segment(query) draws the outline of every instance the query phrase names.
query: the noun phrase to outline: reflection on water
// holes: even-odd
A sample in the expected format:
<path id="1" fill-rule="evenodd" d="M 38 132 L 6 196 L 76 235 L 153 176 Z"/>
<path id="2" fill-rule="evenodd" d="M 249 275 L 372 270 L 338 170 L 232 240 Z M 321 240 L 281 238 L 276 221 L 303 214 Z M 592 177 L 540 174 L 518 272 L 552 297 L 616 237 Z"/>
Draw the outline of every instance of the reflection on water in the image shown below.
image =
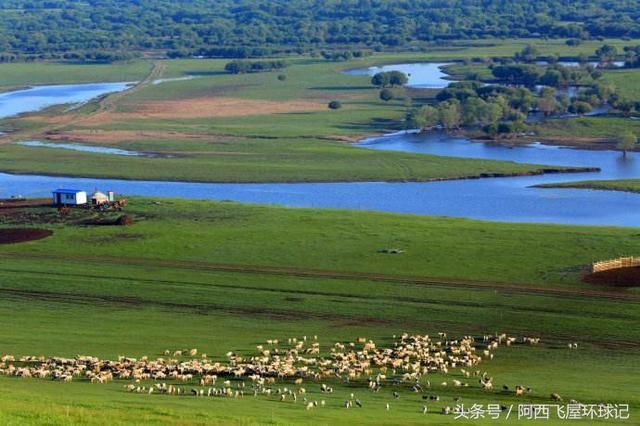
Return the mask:
<path id="1" fill-rule="evenodd" d="M 451 81 L 446 79 L 447 75 L 441 68 L 450 64 L 442 63 L 413 63 L 409 64 L 403 64 L 387 65 L 379 67 L 370 67 L 366 69 L 358 69 L 345 71 L 345 74 L 354 75 L 368 75 L 372 76 L 379 72 L 399 71 L 405 73 L 408 77 L 408 82 L 407 87 L 418 88 L 446 88 Z"/>
<path id="2" fill-rule="evenodd" d="M 123 91 L 130 87 L 132 83 L 93 83 L 91 84 L 57 85 L 45 86 L 39 86 L 31 88 L 13 91 L 4 93 L 0 93 L 0 118 L 5 118 L 28 112 L 34 112 L 54 105 L 65 104 L 74 104 L 86 102 L 92 99 L 107 93 Z"/>
<path id="3" fill-rule="evenodd" d="M 36 141 L 25 141 L 15 143 L 22 146 L 72 150 L 83 152 L 90 152 L 103 154 L 127 156 L 143 156 L 146 154 L 139 152 L 125 150 L 114 148 L 66 143 L 55 143 Z"/>

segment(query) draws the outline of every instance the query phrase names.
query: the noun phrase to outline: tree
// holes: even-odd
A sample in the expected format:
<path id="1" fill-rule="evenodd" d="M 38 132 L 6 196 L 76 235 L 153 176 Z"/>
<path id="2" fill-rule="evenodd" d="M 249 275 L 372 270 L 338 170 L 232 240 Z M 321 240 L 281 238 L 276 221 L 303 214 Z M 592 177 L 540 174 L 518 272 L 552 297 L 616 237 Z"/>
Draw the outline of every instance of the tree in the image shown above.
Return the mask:
<path id="1" fill-rule="evenodd" d="M 559 87 L 563 82 L 563 78 L 561 72 L 557 70 L 552 69 L 548 69 L 545 73 L 540 79 L 540 83 L 547 86 L 555 87 Z"/>
<path id="2" fill-rule="evenodd" d="M 465 126 L 473 126 L 487 123 L 486 115 L 487 107 L 487 103 L 478 97 L 471 97 L 466 99 L 462 105 L 462 119 Z"/>
<path id="3" fill-rule="evenodd" d="M 389 73 L 385 72 L 379 72 L 374 75 L 371 80 L 371 84 L 375 86 L 383 88 L 388 86 L 390 83 L 390 77 Z"/>
<path id="4" fill-rule="evenodd" d="M 335 100 L 328 102 L 328 108 L 334 110 L 340 109 L 342 106 L 342 105 L 339 101 Z"/>
<path id="5" fill-rule="evenodd" d="M 450 100 L 440 104 L 438 110 L 439 110 L 440 120 L 441 123 L 445 129 L 458 129 L 462 121 L 462 118 L 460 102 L 456 100 Z"/>
<path id="6" fill-rule="evenodd" d="M 623 115 L 628 116 L 630 115 L 633 110 L 635 106 L 634 102 L 628 100 L 622 99 L 615 103 L 614 107 L 623 113 Z"/>
<path id="7" fill-rule="evenodd" d="M 538 99 L 538 108 L 544 115 L 546 117 L 550 115 L 556 111 L 557 107 L 557 102 L 554 96 L 545 96 Z"/>
<path id="8" fill-rule="evenodd" d="M 404 86 L 408 81 L 408 76 L 402 72 L 398 71 L 391 71 L 389 74 L 389 82 L 391 86 Z"/>
<path id="9" fill-rule="evenodd" d="M 592 111 L 592 107 L 589 103 L 582 101 L 576 101 L 569 107 L 569 111 L 578 115 L 583 115 L 588 113 Z"/>
<path id="10" fill-rule="evenodd" d="M 391 71 L 389 72 L 381 72 L 377 73 L 373 76 L 371 80 L 371 84 L 378 87 L 383 88 L 390 86 L 404 86 L 408 81 L 407 75 L 399 71 Z"/>
<path id="11" fill-rule="evenodd" d="M 616 47 L 611 45 L 607 45 L 605 44 L 596 50 L 596 55 L 601 63 L 606 64 L 616 59 L 618 52 Z"/>
<path id="12" fill-rule="evenodd" d="M 635 134 L 630 131 L 624 131 L 619 135 L 617 139 L 618 139 L 617 148 L 623 151 L 623 157 L 626 157 L 628 151 L 632 150 L 636 147 L 638 140 Z"/>
<path id="13" fill-rule="evenodd" d="M 384 101 L 387 102 L 393 99 L 394 97 L 393 91 L 387 88 L 383 89 L 382 89 L 379 94 L 379 98 Z"/>
<path id="14" fill-rule="evenodd" d="M 588 55 L 584 53 L 580 53 L 578 56 L 578 62 L 582 65 L 587 64 L 589 61 L 589 55 Z"/>
<path id="15" fill-rule="evenodd" d="M 420 130 L 431 128 L 439 124 L 440 122 L 439 112 L 437 108 L 429 105 L 426 105 L 411 113 L 408 120 L 411 127 L 412 128 Z"/>
<path id="16" fill-rule="evenodd" d="M 539 54 L 538 49 L 534 46 L 528 45 L 520 52 L 515 55 L 516 60 L 519 60 L 525 62 L 534 62 L 537 58 Z"/>

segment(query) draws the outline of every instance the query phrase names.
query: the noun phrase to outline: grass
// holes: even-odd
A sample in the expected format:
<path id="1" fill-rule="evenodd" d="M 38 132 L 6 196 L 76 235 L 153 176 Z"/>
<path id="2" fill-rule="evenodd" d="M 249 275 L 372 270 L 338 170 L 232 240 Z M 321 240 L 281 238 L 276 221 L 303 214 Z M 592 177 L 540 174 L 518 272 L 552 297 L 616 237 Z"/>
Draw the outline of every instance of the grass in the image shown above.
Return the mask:
<path id="1" fill-rule="evenodd" d="M 377 64 L 511 55 L 533 40 L 492 40 L 482 42 L 454 43 L 447 48 L 438 47 L 423 53 L 385 53 L 346 62 L 336 63 L 310 57 L 288 57 L 285 81 L 278 81 L 275 73 L 232 75 L 224 72 L 225 60 L 161 60 L 165 79 L 193 75 L 194 79 L 145 86 L 117 99 L 114 111 L 122 114 L 116 119 L 93 122 L 83 120 L 96 111 L 96 105 L 89 105 L 71 114 L 79 115 L 65 124 L 51 125 L 50 121 L 69 115 L 56 108 L 30 118 L 5 120 L 4 126 L 18 131 L 9 139 L 46 137 L 48 131 L 99 130 L 127 130 L 133 134 L 153 131 L 166 136 L 118 139 L 108 142 L 125 148 L 169 154 L 154 158 L 128 158 L 6 145 L 0 146 L 0 170 L 17 173 L 64 174 L 98 177 L 216 182 L 404 181 L 418 181 L 476 176 L 483 174 L 516 174 L 530 172 L 538 167 L 469 159 L 461 160 L 430 156 L 383 152 L 373 153 L 346 145 L 344 141 L 401 129 L 408 105 L 402 98 L 388 103 L 380 101 L 367 76 L 350 76 L 342 73 L 344 69 L 364 67 Z M 122 80 L 126 74 L 139 80 L 143 71 L 149 72 L 150 63 L 134 62 L 123 65 L 90 65 L 46 64 L 41 71 L 32 67 L 26 72 L 23 64 L 6 64 L 7 84 L 18 84 L 18 77 L 33 82 L 66 78 L 69 82 L 86 81 L 81 79 Z M 222 97 L 248 103 L 240 115 L 209 117 L 157 118 L 135 114 L 148 102 L 187 102 L 205 97 L 214 101 Z M 627 123 L 620 118 L 611 118 L 605 123 L 593 118 L 557 122 L 551 121 L 535 128 L 540 137 L 567 138 L 582 134 L 587 138 L 610 136 L 616 126 L 624 128 Z M 302 112 L 270 113 L 268 107 L 251 106 L 253 101 L 287 102 L 305 100 L 324 104 L 333 99 L 339 99 L 344 107 L 336 112 L 326 109 Z M 570 48 L 561 40 L 534 42 L 542 52 L 570 56 L 598 47 L 590 42 L 577 48 Z M 410 92 L 418 104 L 433 94 Z M 198 140 L 178 135 L 170 137 L 177 132 L 198 136 Z M 466 68 L 454 64 L 453 70 Z M 86 143 L 103 144 L 89 139 Z"/>
<path id="2" fill-rule="evenodd" d="M 133 62 L 110 64 L 79 64 L 50 62 L 46 63 L 8 63 L 0 64 L 0 91 L 5 91 L 13 88 L 33 85 L 66 84 L 102 82 L 121 82 L 136 81 L 142 79 L 149 71 L 150 63 L 142 61 L 131 61 Z"/>
<path id="3" fill-rule="evenodd" d="M 336 63 L 307 58 L 289 59 L 290 66 L 284 71 L 288 77 L 284 82 L 277 81 L 275 73 L 232 75 L 222 72 L 225 60 L 191 60 L 165 61 L 166 77 L 197 75 L 195 79 L 145 86 L 117 100 L 115 111 L 123 113 L 118 120 L 87 124 L 82 121 L 96 106 L 88 106 L 80 110 L 78 120 L 54 127 L 56 131 L 90 130 L 95 131 L 126 130 L 135 135 L 150 131 L 164 133 L 164 137 L 138 137 L 110 142 L 123 148 L 166 154 L 152 158 L 127 158 L 7 144 L 0 146 L 0 169 L 7 172 L 48 174 L 135 179 L 217 182 L 406 181 L 420 181 L 478 176 L 482 174 L 521 174 L 535 171 L 540 166 L 488 161 L 373 151 L 351 146 L 343 141 L 401 128 L 406 107 L 403 101 L 381 102 L 366 76 L 348 76 L 341 73 L 342 69 L 393 59 L 397 61 L 410 60 L 406 55 L 387 56 L 346 63 Z M 285 102 L 293 100 L 314 100 L 323 104 L 332 99 L 341 99 L 344 107 L 337 111 L 325 110 L 306 112 L 272 113 L 256 110 L 254 115 L 195 118 L 157 118 L 126 115 L 137 110 L 146 102 L 187 101 L 204 97 L 214 100 L 220 97 L 237 99 Z M 51 127 L 47 121 L 60 116 L 60 108 L 30 118 L 7 120 L 6 125 L 20 130 L 13 138 L 32 139 L 46 136 Z M 197 135 L 197 139 L 171 135 L 177 132 Z"/>
<path id="4" fill-rule="evenodd" d="M 69 384 L 0 376 L 0 423 L 5 424 L 262 424 L 461 423 L 436 413 L 444 405 L 454 405 L 453 396 L 462 396 L 463 403 L 548 403 L 551 391 L 584 403 L 615 402 L 631 404 L 632 425 L 640 408 L 637 351 L 640 341 L 639 289 L 585 285 L 579 278 L 590 262 L 636 253 L 639 235 L 637 229 L 488 223 L 479 221 L 364 212 L 269 207 L 220 202 L 133 198 L 127 212 L 136 222 L 128 227 L 86 225 L 86 211 L 76 211 L 62 220 L 50 207 L 0 212 L 0 227 L 44 227 L 55 231 L 49 239 L 0 247 L 0 353 L 72 356 L 83 354 L 114 358 L 121 354 L 158 357 L 166 348 L 196 347 L 218 360 L 230 349 L 248 355 L 265 339 L 318 334 L 324 349 L 334 342 L 365 336 L 387 345 L 401 332 L 460 335 L 502 332 L 543 337 L 540 346 L 500 348 L 494 360 L 483 363 L 499 387 L 493 392 L 482 392 L 476 383 L 464 390 L 437 385 L 456 376 L 430 376 L 441 402 L 429 403 L 429 415 L 421 415 L 422 399 L 405 384 L 390 385 L 377 394 L 364 390 L 366 383 L 335 384 L 335 395 L 320 395 L 317 384 L 308 384 L 309 398 L 327 398 L 327 407 L 309 413 L 300 406 L 264 397 L 214 400 L 129 394 L 122 390 L 123 381 L 103 386 L 80 381 Z M 454 44 L 424 53 L 380 55 L 346 63 L 329 63 L 310 58 L 290 58 L 286 82 L 277 82 L 275 73 L 234 76 L 219 73 L 225 61 L 167 60 L 164 78 L 195 74 L 199 78 L 144 87 L 118 100 L 115 111 L 132 112 L 143 102 L 223 96 L 284 102 L 301 99 L 341 99 L 343 110 L 172 120 L 134 118 L 90 128 L 99 130 L 188 132 L 201 138 L 134 138 L 115 142 L 121 148 L 174 154 L 172 158 L 128 158 L 8 145 L 0 146 L 0 170 L 156 179 L 229 181 L 418 180 L 493 172 L 525 172 L 534 166 L 371 151 L 335 141 L 398 128 L 406 108 L 401 100 L 383 104 L 365 77 L 343 76 L 339 70 L 379 63 L 510 55 L 533 42 L 544 52 L 570 56 L 582 52 L 590 53 L 605 42 L 589 42 L 572 49 L 562 41 L 497 40 Z M 29 83 L 78 82 L 93 78 L 115 81 L 126 75 L 139 79 L 149 72 L 149 63 L 137 62 L 122 67 L 48 64 L 45 68 L 0 64 L 5 88 Z M 565 121 L 568 127 L 547 130 L 564 135 L 608 136 L 613 129 L 634 123 L 615 116 Z M 60 114 L 55 108 L 31 119 L 4 122 L 25 131 L 40 133 L 50 128 L 47 119 Z M 500 390 L 501 384 L 532 386 L 534 393 L 522 401 Z M 356 392 L 366 408 L 350 410 L 340 408 L 350 392 Z M 57 130 L 85 129 L 89 126 L 72 122 Z M 380 254 L 381 249 L 398 247 L 403 254 Z M 566 342 L 580 342 L 578 351 L 568 351 Z M 391 390 L 400 391 L 401 399 L 392 401 Z M 97 105 L 88 105 L 79 114 L 89 114 Z M 618 47 L 634 43 L 614 40 Z M 473 424 L 494 424 L 488 418 Z"/>
<path id="5" fill-rule="evenodd" d="M 635 193 L 640 192 L 640 180 L 636 179 L 628 179 L 624 180 L 595 180 L 563 183 L 544 185 L 544 187 L 569 188 L 591 189 L 619 191 L 626 192 L 633 192 Z"/>
<path id="6" fill-rule="evenodd" d="M 0 148 L 0 169 L 6 172 L 136 179 L 213 182 L 312 182 L 335 181 L 423 181 L 438 179 L 452 179 L 477 176 L 485 173 L 494 174 L 526 174 L 542 167 L 514 163 L 430 156 L 416 154 L 388 153 L 349 146 L 338 142 L 291 139 L 271 141 L 245 139 L 231 142 L 211 144 L 176 141 L 147 141 L 122 144 L 122 148 L 147 150 L 158 153 L 169 153 L 173 158 L 145 158 L 125 157 L 102 154 L 89 154 L 67 150 L 9 145 Z"/>
<path id="7" fill-rule="evenodd" d="M 617 70 L 607 71 L 603 77 L 605 81 L 613 83 L 617 89 L 617 92 L 625 99 L 629 99 L 635 101 L 640 100 L 640 70 L 636 69 L 626 69 L 622 70 Z"/>
<path id="8" fill-rule="evenodd" d="M 623 402 L 631 404 L 632 415 L 640 407 L 636 348 L 640 340 L 635 289 L 592 288 L 578 280 L 582 266 L 594 259 L 613 257 L 637 246 L 637 229 L 517 225 L 375 213 L 269 207 L 202 201 L 134 198 L 126 211 L 137 221 L 128 227 L 78 225 L 86 220 L 86 213 L 77 211 L 63 220 L 50 208 L 37 208 L 0 216 L 5 226 L 49 227 L 55 233 L 49 239 L 0 247 L 0 286 L 1 353 L 73 356 L 79 353 L 104 357 L 158 355 L 166 348 L 196 347 L 218 360 L 228 349 L 248 353 L 264 339 L 317 334 L 323 346 L 363 335 L 388 344 L 392 335 L 404 332 L 467 334 L 501 332 L 542 336 L 541 346 L 501 348 L 495 360 L 483 364 L 499 385 L 522 383 L 535 389 L 531 401 L 544 403 L 552 391 L 585 402 Z M 240 400 L 208 400 L 128 394 L 122 390 L 123 381 L 104 386 L 78 381 L 70 384 L 0 377 L 5 391 L 0 399 L 0 420 L 4 424 L 98 424 L 181 423 L 185 424 L 310 423 L 423 423 L 422 400 L 405 385 L 389 386 L 378 394 L 337 383 L 335 395 L 319 395 L 318 385 L 308 384 L 309 398 L 327 398 L 327 407 L 309 414 L 300 406 L 263 397 Z M 476 384 L 463 391 L 434 385 L 448 378 L 435 374 L 430 378 L 442 400 L 431 405 L 426 419 L 443 424 L 459 422 L 435 413 L 455 395 L 462 395 L 464 403 L 522 403 L 502 391 L 481 392 Z M 300 276 L 288 269 L 389 275 L 388 280 L 321 276 Z M 449 277 L 453 281 L 439 284 L 409 283 L 392 276 Z M 359 410 L 340 409 L 346 394 L 356 391 L 366 408 Z M 489 288 L 462 285 L 463 279 L 494 281 Z M 400 256 L 377 253 L 383 247 L 399 247 L 405 250 Z M 566 350 L 566 341 L 579 341 L 579 351 Z M 266 266 L 286 268 L 279 275 L 263 271 Z M 391 400 L 392 388 L 402 393 L 398 401 Z M 562 295 L 533 289 L 571 291 Z M 217 265 L 237 265 L 237 270 L 220 269 Z M 383 409 L 388 401 L 393 407 L 389 413 Z"/>

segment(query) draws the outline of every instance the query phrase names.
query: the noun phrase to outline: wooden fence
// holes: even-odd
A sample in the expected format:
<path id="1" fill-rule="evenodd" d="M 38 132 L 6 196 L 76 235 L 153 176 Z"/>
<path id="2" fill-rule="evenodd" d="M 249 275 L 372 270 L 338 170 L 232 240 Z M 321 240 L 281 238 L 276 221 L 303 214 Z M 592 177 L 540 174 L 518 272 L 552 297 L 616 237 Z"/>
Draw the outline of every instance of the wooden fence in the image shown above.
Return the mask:
<path id="1" fill-rule="evenodd" d="M 605 271 L 613 269 L 640 266 L 640 257 L 619 257 L 621 258 L 609 260 L 596 262 L 592 264 L 591 269 L 592 273 Z"/>

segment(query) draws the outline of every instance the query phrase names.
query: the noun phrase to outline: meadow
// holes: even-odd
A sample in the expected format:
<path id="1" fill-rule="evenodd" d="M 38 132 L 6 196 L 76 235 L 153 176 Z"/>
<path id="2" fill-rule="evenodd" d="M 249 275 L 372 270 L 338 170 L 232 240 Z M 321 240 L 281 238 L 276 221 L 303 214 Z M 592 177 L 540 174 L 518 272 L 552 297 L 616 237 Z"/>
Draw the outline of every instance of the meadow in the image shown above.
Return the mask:
<path id="1" fill-rule="evenodd" d="M 582 53 L 592 53 L 602 42 L 592 41 L 570 48 L 561 40 L 485 40 L 481 42 L 453 42 L 450 46 L 434 47 L 425 52 L 381 53 L 344 62 L 333 62 L 311 57 L 287 57 L 289 66 L 281 72 L 234 75 L 224 72 L 225 59 L 192 59 L 155 61 L 153 68 L 159 70 L 157 77 L 169 79 L 194 77 L 188 80 L 167 81 L 161 84 L 147 84 L 128 93 L 115 95 L 105 108 L 105 101 L 97 101 L 71 112 L 56 108 L 26 117 L 4 120 L 1 127 L 14 131 L 1 137 L 4 142 L 35 139 L 55 139 L 95 145 L 106 145 L 158 154 L 148 158 L 123 158 L 104 155 L 18 146 L 6 143 L 0 145 L 0 169 L 10 172 L 136 179 L 152 179 L 221 182 L 420 181 L 478 176 L 482 174 L 521 174 L 536 170 L 540 167 L 409 154 L 364 152 L 350 143 L 363 137 L 404 129 L 404 115 L 409 109 L 432 99 L 433 90 L 410 91 L 396 90 L 397 98 L 389 102 L 381 101 L 367 76 L 347 76 L 341 71 L 378 64 L 427 61 L 447 61 L 478 57 L 511 56 L 530 43 L 538 47 L 541 53 L 572 57 Z M 143 80 L 153 67 L 150 62 L 135 61 L 124 64 L 96 65 L 48 63 L 25 70 L 26 64 L 0 64 L 0 87 L 10 87 L 25 84 L 98 81 Z M 561 138 L 566 131 L 551 124 L 535 131 L 543 137 Z M 330 100 L 340 100 L 342 108 L 335 111 L 326 108 Z M 634 41 L 605 40 L 619 47 Z M 611 137 L 607 125 L 601 125 L 603 138 Z M 287 76 L 285 81 L 277 79 L 278 73 Z M 568 125 L 581 129 L 581 122 Z M 588 137 L 600 137 L 597 131 Z"/>
<path id="2" fill-rule="evenodd" d="M 233 75 L 222 72 L 225 60 L 193 60 L 167 61 L 161 65 L 168 79 L 192 74 L 195 79 L 144 85 L 118 98 L 106 111 L 99 101 L 67 114 L 56 108 L 25 118 L 6 120 L 5 125 L 18 131 L 7 136 L 8 141 L 43 138 L 47 137 L 149 152 L 155 155 L 144 158 L 124 158 L 105 155 L 26 147 L 7 144 L 0 146 L 0 168 L 8 172 L 127 178 L 219 182 L 289 182 L 320 181 L 423 180 L 477 176 L 484 173 L 517 174 L 532 172 L 540 167 L 485 161 L 465 160 L 408 154 L 371 152 L 349 145 L 356 138 L 400 128 L 406 108 L 402 99 L 386 103 L 377 99 L 377 91 L 366 76 L 348 76 L 341 73 L 343 68 L 365 64 L 333 63 L 308 58 L 292 60 L 285 81 L 277 81 L 275 73 Z M 342 100 L 344 107 L 333 112 L 325 106 L 330 99 Z"/>
<path id="3" fill-rule="evenodd" d="M 68 384 L 43 380 L 0 377 L 0 383 L 9 390 L 0 399 L 0 419 L 5 424 L 49 423 L 122 424 L 177 422 L 186 424 L 331 423 L 376 422 L 411 424 L 432 421 L 444 424 L 461 422 L 438 412 L 443 405 L 454 405 L 453 396 L 465 403 L 548 403 L 551 392 L 586 403 L 609 402 L 630 403 L 632 416 L 640 406 L 637 389 L 638 289 L 598 287 L 581 283 L 580 275 L 592 260 L 614 257 L 637 246 L 637 229 L 497 224 L 465 220 L 360 212 L 269 207 L 223 202 L 133 198 L 125 212 L 135 219 L 132 226 L 87 225 L 99 216 L 82 211 L 61 217 L 49 206 L 0 212 L 3 227 L 42 227 L 53 230 L 53 236 L 43 240 L 1 246 L 0 287 L 1 354 L 69 356 L 84 354 L 114 358 L 120 355 L 157 357 L 166 349 L 196 347 L 219 361 L 229 349 L 247 355 L 267 339 L 317 335 L 324 351 L 335 342 L 347 342 L 364 335 L 381 344 L 391 344 L 392 336 L 403 332 L 429 334 L 445 331 L 456 336 L 501 332 L 542 338 L 540 345 L 498 348 L 495 359 L 480 364 L 495 377 L 496 390 L 483 392 L 475 382 L 463 389 L 438 385 L 459 375 L 431 375 L 432 389 L 442 400 L 428 403 L 430 411 L 423 416 L 421 395 L 410 391 L 410 384 L 387 385 L 378 393 L 371 392 L 361 380 L 346 384 L 334 379 L 335 394 L 319 394 L 319 384 L 307 382 L 308 398 L 326 398 L 327 406 L 308 413 L 302 405 L 262 396 L 239 399 L 205 399 L 126 393 L 122 381 L 101 385 L 78 381 Z M 502 384 L 530 386 L 534 393 L 521 399 L 501 389 Z M 352 391 L 362 400 L 363 409 L 344 410 L 341 405 Z M 386 254 L 379 251 L 392 246 L 403 250 L 402 254 Z M 567 350 L 567 342 L 578 342 L 579 350 Z M 392 391 L 402 396 L 394 400 Z"/>
<path id="4" fill-rule="evenodd" d="M 383 423 L 388 424 L 494 424 L 491 419 L 465 422 L 439 413 L 444 405 L 551 403 L 550 394 L 557 391 L 566 402 L 630 404 L 631 418 L 628 422 L 588 420 L 589 424 L 635 424 L 640 405 L 638 351 L 640 340 L 639 287 L 615 287 L 583 283 L 582 278 L 592 262 L 636 253 L 640 237 L 637 228 L 590 227 L 502 223 L 357 211 L 300 209 L 221 202 L 133 197 L 124 213 L 133 218 L 133 226 L 97 225 L 118 215 L 75 210 L 64 216 L 51 207 L 10 208 L 0 204 L 0 229 L 31 227 L 54 231 L 50 238 L 0 247 L 0 354 L 59 356 L 90 355 L 113 359 L 121 355 L 159 357 L 167 350 L 195 347 L 220 362 L 230 350 L 249 357 L 265 340 L 318 335 L 324 357 L 335 342 L 348 343 L 363 335 L 382 346 L 393 345 L 393 336 L 404 332 L 435 335 L 443 331 L 454 337 L 500 333 L 541 337 L 540 344 L 502 347 L 479 367 L 495 377 L 495 389 L 483 392 L 475 378 L 466 389 L 440 384 L 461 377 L 459 370 L 431 375 L 432 388 L 423 394 L 440 395 L 424 415 L 422 393 L 411 392 L 411 383 L 389 381 L 378 394 L 367 389 L 365 377 L 347 383 L 337 378 L 329 380 L 336 393 L 320 394 L 319 383 L 305 382 L 309 399 L 326 399 L 326 406 L 308 412 L 302 403 L 280 402 L 277 397 L 208 398 L 130 393 L 123 390 L 130 380 L 96 385 L 80 379 L 71 383 L 0 376 L 0 423 L 5 424 L 335 424 Z M 383 53 L 342 63 L 307 57 L 289 57 L 284 82 L 274 73 L 232 75 L 222 71 L 226 60 L 165 60 L 109 65 L 50 64 L 0 64 L 0 88 L 5 90 L 26 85 L 112 81 L 143 81 L 158 70 L 161 78 L 195 78 L 140 85 L 136 90 L 93 102 L 69 113 L 64 106 L 0 122 L 1 127 L 16 133 L 0 136 L 0 170 L 21 173 L 218 182 L 407 181 L 470 177 L 485 173 L 526 174 L 542 166 L 366 150 L 350 144 L 356 139 L 403 128 L 407 109 L 431 100 L 434 91 L 409 92 L 411 103 L 399 89 L 397 99 L 384 103 L 367 77 L 342 75 L 343 70 L 379 64 L 511 55 L 532 43 L 544 53 L 568 57 L 592 52 L 605 42 L 592 40 L 571 48 L 561 40 L 521 40 L 460 41 L 424 52 Z M 634 120 L 608 115 L 550 122 L 534 130 L 542 136 L 610 147 L 615 130 L 637 127 Z M 154 154 L 148 157 L 123 157 L 12 145 L 19 138 L 38 138 L 120 148 Z M 532 393 L 519 398 L 501 386 L 531 386 Z M 350 393 L 356 393 L 364 408 L 342 408 Z M 636 183 L 610 182 L 584 184 L 631 188 Z M 325 107 L 334 98 L 344 105 L 334 112 Z M 606 40 L 620 48 L 635 41 Z M 620 71 L 604 77 L 627 82 Z"/>
<path id="5" fill-rule="evenodd" d="M 599 190 L 610 190 L 628 192 L 640 192 L 640 180 L 634 179 L 628 179 L 624 180 L 595 180 L 565 183 L 552 184 L 543 186 L 544 187 L 571 188 L 596 189 Z"/>

